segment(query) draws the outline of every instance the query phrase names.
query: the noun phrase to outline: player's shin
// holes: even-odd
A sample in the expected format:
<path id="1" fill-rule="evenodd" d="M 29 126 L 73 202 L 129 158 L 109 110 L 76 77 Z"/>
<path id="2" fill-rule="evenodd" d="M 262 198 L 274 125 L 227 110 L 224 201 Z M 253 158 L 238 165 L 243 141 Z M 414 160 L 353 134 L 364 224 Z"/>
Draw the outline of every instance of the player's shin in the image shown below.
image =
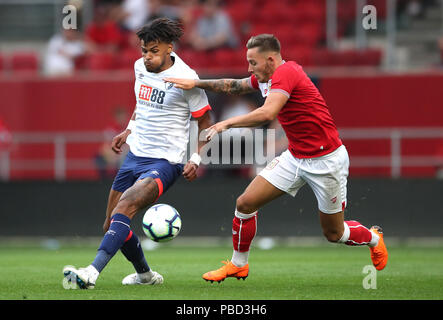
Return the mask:
<path id="1" fill-rule="evenodd" d="M 102 271 L 106 265 L 120 248 L 121 248 L 131 232 L 130 227 L 130 219 L 125 215 L 118 213 L 113 215 L 111 221 L 109 229 L 104 236 L 99 248 L 96 256 L 94 260 L 91 264 L 98 272 Z"/>
<path id="2" fill-rule="evenodd" d="M 137 273 L 142 277 L 147 276 L 145 277 L 150 278 L 150 268 L 145 258 L 141 244 L 137 236 L 131 231 L 128 238 L 125 242 L 121 248 L 121 251 L 128 261 L 132 263 Z M 145 279 L 148 280 L 150 279 Z"/>
<path id="3" fill-rule="evenodd" d="M 234 265 L 238 267 L 242 267 L 248 264 L 250 246 L 256 234 L 257 228 L 257 212 L 249 214 L 245 214 L 241 213 L 236 210 L 232 228 L 233 250 L 233 255 L 231 260 Z"/>
<path id="4" fill-rule="evenodd" d="M 365 245 L 372 247 L 376 246 L 379 240 L 379 236 L 361 224 L 357 221 L 344 221 L 344 234 L 338 242 L 341 243 L 352 246 Z"/>

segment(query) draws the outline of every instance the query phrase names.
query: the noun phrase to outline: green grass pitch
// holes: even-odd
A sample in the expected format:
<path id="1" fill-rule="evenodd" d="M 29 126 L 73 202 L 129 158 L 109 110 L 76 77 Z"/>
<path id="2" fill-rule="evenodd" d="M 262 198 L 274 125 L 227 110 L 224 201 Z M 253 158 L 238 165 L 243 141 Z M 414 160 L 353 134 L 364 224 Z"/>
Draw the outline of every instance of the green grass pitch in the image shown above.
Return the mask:
<path id="1" fill-rule="evenodd" d="M 205 248 L 199 247 L 179 247 L 167 245 L 152 251 L 144 251 L 147 259 L 153 270 L 160 272 L 166 281 L 160 286 L 122 286 L 121 281 L 124 276 L 133 272 L 132 265 L 119 253 L 114 257 L 98 279 L 95 290 L 65 289 L 62 284 L 62 268 L 66 265 L 85 266 L 90 263 L 95 255 L 96 247 L 74 247 L 62 246 L 56 250 L 49 250 L 38 247 L 0 246 L 0 299 L 29 300 L 40 299 L 63 300 L 80 299 L 85 300 L 106 299 L 189 300 L 227 300 L 314 299 L 328 300 L 341 299 L 414 299 L 443 299 L 443 247 L 391 247 L 389 263 L 385 270 L 377 273 L 376 289 L 364 289 L 363 280 L 366 275 L 362 272 L 365 265 L 371 264 L 368 248 L 327 245 L 315 247 L 277 247 L 271 250 L 262 250 L 255 248 L 251 251 L 249 276 L 245 281 L 229 278 L 219 284 L 206 282 L 200 277 L 203 273 L 221 266 L 220 261 L 231 257 L 231 249 L 226 246 Z"/>

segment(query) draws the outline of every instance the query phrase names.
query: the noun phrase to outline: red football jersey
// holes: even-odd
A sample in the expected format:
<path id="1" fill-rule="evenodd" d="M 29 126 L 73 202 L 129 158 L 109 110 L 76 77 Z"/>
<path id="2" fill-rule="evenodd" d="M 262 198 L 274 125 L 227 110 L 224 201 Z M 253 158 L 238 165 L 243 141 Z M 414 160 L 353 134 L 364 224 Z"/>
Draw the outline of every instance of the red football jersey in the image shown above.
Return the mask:
<path id="1" fill-rule="evenodd" d="M 284 94 L 289 98 L 277 116 L 280 123 L 285 132 L 289 142 L 288 148 L 294 157 L 301 158 L 307 158 L 318 157 L 330 153 L 342 145 L 338 132 L 325 101 L 318 90 L 303 70 L 301 66 L 292 61 L 285 62 L 276 69 L 268 83 L 259 83 L 253 74 L 250 78 L 250 82 L 253 88 L 260 89 L 264 98 L 271 92 L 280 92 Z"/>

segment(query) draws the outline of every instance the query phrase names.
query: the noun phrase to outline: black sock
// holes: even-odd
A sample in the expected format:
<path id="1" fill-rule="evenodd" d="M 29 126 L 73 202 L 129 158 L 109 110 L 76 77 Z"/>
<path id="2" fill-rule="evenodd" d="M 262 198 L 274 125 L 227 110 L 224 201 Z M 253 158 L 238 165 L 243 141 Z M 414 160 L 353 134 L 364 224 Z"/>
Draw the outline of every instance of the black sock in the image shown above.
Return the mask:
<path id="1" fill-rule="evenodd" d="M 150 267 L 148 265 L 146 260 L 139 240 L 137 236 L 133 232 L 132 235 L 124 244 L 121 248 L 121 251 L 126 258 L 132 263 L 137 273 L 144 273 L 150 271 Z"/>

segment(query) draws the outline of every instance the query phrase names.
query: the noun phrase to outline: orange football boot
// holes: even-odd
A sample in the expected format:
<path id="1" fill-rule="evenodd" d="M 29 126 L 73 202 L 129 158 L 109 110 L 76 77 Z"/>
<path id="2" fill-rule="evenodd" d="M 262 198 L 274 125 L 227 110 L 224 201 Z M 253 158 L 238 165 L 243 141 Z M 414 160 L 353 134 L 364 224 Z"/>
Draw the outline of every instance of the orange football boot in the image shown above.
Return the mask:
<path id="1" fill-rule="evenodd" d="M 375 233 L 379 236 L 379 240 L 377 246 L 373 247 L 369 247 L 371 253 L 371 257 L 373 264 L 377 270 L 381 270 L 384 269 L 387 263 L 388 259 L 388 252 L 384 242 L 382 228 L 378 226 L 372 226 L 370 230 Z"/>
<path id="2" fill-rule="evenodd" d="M 219 283 L 228 277 L 236 277 L 238 280 L 241 279 L 245 280 L 247 278 L 249 270 L 249 263 L 242 267 L 238 267 L 234 265 L 231 261 L 221 261 L 225 265 L 220 268 L 216 270 L 210 271 L 206 273 L 202 276 L 204 280 L 213 282 L 216 281 Z"/>

